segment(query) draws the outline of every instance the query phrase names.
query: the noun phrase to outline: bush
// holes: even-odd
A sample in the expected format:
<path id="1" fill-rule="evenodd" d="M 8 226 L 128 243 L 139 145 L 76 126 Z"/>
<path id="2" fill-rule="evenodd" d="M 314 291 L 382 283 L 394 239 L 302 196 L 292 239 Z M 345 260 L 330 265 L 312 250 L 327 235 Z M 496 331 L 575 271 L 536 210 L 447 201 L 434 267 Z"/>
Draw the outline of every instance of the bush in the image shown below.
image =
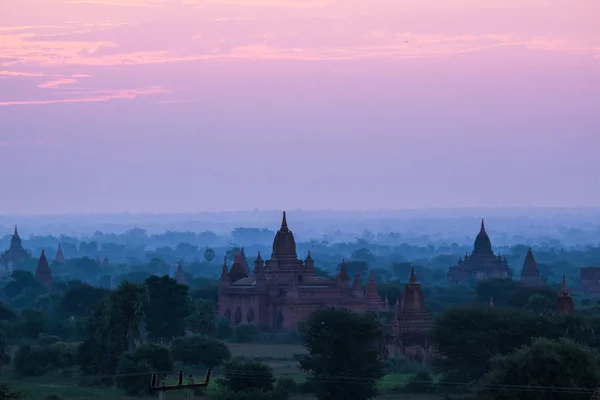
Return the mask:
<path id="1" fill-rule="evenodd" d="M 75 366 L 77 362 L 77 349 L 72 345 L 59 342 L 54 344 L 33 346 L 25 345 L 20 347 L 15 354 L 14 361 L 14 365 L 16 373 L 22 377 L 33 376 L 38 376 L 57 369 L 63 369 Z"/>
<path id="2" fill-rule="evenodd" d="M 171 345 L 171 350 L 173 359 L 186 365 L 193 366 L 204 366 L 208 368 L 213 368 L 232 358 L 228 347 L 222 342 L 211 338 L 199 335 L 192 335 L 183 337 L 175 338 Z"/>
<path id="3" fill-rule="evenodd" d="M 4 384 L 0 384 L 0 400 L 18 400 L 22 398 L 22 394 L 19 392 L 12 392 L 8 386 Z"/>
<path id="4" fill-rule="evenodd" d="M 268 365 L 257 361 L 238 358 L 230 360 L 223 365 L 223 378 L 216 381 L 223 390 L 236 392 L 256 390 L 264 392 L 268 392 L 273 391 L 275 379 L 272 368 Z"/>
<path id="5" fill-rule="evenodd" d="M 237 342 L 244 343 L 248 343 L 253 341 L 260 332 L 259 328 L 255 325 L 251 324 L 238 325 L 234 330 L 234 337 Z"/>

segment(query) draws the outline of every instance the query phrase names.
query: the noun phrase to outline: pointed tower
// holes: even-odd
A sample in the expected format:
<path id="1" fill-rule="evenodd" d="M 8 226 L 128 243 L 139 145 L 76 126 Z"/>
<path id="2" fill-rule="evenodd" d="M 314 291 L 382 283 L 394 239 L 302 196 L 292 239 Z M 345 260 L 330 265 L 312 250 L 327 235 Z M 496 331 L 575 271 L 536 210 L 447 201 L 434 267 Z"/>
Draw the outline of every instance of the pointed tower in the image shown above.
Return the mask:
<path id="1" fill-rule="evenodd" d="M 396 305 L 395 310 L 402 332 L 425 334 L 431 331 L 434 319 L 427 311 L 425 305 L 424 296 L 420 284 L 417 282 L 414 268 L 411 268 L 411 273 L 409 279 L 409 283 L 405 285 L 405 288 L 399 301 Z"/>
<path id="2" fill-rule="evenodd" d="M 532 251 L 531 246 L 528 250 L 523 266 L 521 274 L 521 282 L 526 285 L 532 286 L 536 286 L 541 285 L 541 281 L 537 264 Z"/>
<path id="3" fill-rule="evenodd" d="M 342 260 L 342 265 L 341 263 L 340 271 L 338 277 L 338 284 L 339 288 L 343 290 L 351 288 L 350 287 L 350 280 L 345 262 L 345 260 Z"/>
<path id="4" fill-rule="evenodd" d="M 566 284 L 566 277 L 563 273 L 562 286 L 559 292 L 557 300 L 557 309 L 556 311 L 557 315 L 571 315 L 575 313 L 574 304 Z"/>
<path id="5" fill-rule="evenodd" d="M 230 278 L 233 283 L 241 279 L 248 277 L 248 275 L 243 265 L 242 257 L 240 252 L 236 252 L 234 259 L 234 262 L 229 273 Z"/>
<path id="6" fill-rule="evenodd" d="M 310 249 L 307 254 L 307 256 L 304 262 L 305 269 L 309 274 L 314 273 L 314 260 L 312 259 Z"/>
<path id="7" fill-rule="evenodd" d="M 356 272 L 354 281 L 352 287 L 352 295 L 355 297 L 360 298 L 364 297 L 364 290 L 360 277 L 360 273 Z M 387 299 L 387 294 L 386 296 L 386 301 Z"/>
<path id="8" fill-rule="evenodd" d="M 64 264 L 66 261 L 62 249 L 60 242 L 58 245 L 58 249 L 56 255 L 54 259 L 54 262 L 58 264 Z"/>
<path id="9" fill-rule="evenodd" d="M 108 258 L 107 255 L 105 255 L 102 261 L 102 267 L 106 268 L 109 267 L 110 263 Z"/>
<path id="10" fill-rule="evenodd" d="M 35 276 L 37 280 L 41 283 L 49 290 L 52 288 L 52 284 L 53 280 L 52 274 L 44 251 L 43 249 L 38 262 L 37 267 L 35 271 Z"/>
<path id="11" fill-rule="evenodd" d="M 274 239 L 271 259 L 284 260 L 297 260 L 296 243 L 292 231 L 289 229 L 287 221 L 286 212 L 283 211 L 281 226 Z"/>
<path id="12" fill-rule="evenodd" d="M 257 255 L 257 257 L 254 262 L 254 271 L 255 283 L 256 287 L 260 287 L 261 288 L 265 286 L 266 284 L 266 277 L 264 269 L 264 262 L 259 251 Z"/>
<path id="13" fill-rule="evenodd" d="M 225 256 L 220 279 L 220 286 L 229 286 L 231 285 L 231 281 L 228 268 L 227 262 L 227 258 Z"/>
<path id="14" fill-rule="evenodd" d="M 187 281 L 183 270 L 181 264 L 181 262 L 179 262 L 175 274 L 175 280 L 180 284 L 187 285 Z"/>
<path id="15" fill-rule="evenodd" d="M 384 307 L 383 302 L 379 294 L 376 283 L 374 278 L 373 271 L 371 271 L 370 276 L 368 282 L 366 286 L 364 297 L 367 305 L 370 310 L 375 311 L 385 311 Z"/>
<path id="16" fill-rule="evenodd" d="M 485 229 L 484 221 L 482 218 L 481 223 L 480 231 L 476 237 L 474 245 L 473 255 L 484 256 L 493 256 L 493 252 L 492 248 L 491 241 Z"/>
<path id="17" fill-rule="evenodd" d="M 23 248 L 21 239 L 18 232 L 17 226 L 15 224 L 13 235 L 11 239 L 10 246 L 4 253 L 0 255 L 0 264 L 4 264 L 8 270 L 12 270 L 18 267 L 20 262 L 30 258 L 30 254 Z"/>
<path id="18" fill-rule="evenodd" d="M 240 252 L 240 257 L 241 263 L 244 268 L 245 271 L 248 276 L 250 275 L 250 271 L 249 264 L 247 260 L 246 253 L 245 255 L 244 247 L 241 247 Z"/>

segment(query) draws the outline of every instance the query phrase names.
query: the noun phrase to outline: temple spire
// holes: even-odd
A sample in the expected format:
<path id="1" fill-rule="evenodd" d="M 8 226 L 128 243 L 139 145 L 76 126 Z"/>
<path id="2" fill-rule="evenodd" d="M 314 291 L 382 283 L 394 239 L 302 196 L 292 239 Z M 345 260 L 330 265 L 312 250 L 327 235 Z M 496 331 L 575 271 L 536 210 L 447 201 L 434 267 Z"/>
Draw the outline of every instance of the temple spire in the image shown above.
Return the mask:
<path id="1" fill-rule="evenodd" d="M 561 287 L 563 291 L 568 291 L 567 285 L 566 282 L 566 274 L 565 275 L 563 272 L 562 283 Z"/>
<path id="2" fill-rule="evenodd" d="M 340 281 L 349 281 L 349 277 L 346 266 L 345 259 L 343 259 L 341 265 L 339 277 Z"/>
<path id="3" fill-rule="evenodd" d="M 18 231 L 17 225 L 15 224 L 14 228 L 14 232 L 13 236 L 19 236 Z"/>
<path id="4" fill-rule="evenodd" d="M 411 284 L 415 284 L 416 283 L 416 279 L 414 271 L 414 267 L 412 267 L 411 270 L 411 274 L 409 279 L 409 283 Z"/>
<path id="5" fill-rule="evenodd" d="M 230 282 L 229 272 L 227 264 L 227 259 L 228 258 L 224 257 L 224 263 L 222 267 L 222 273 L 220 279 L 221 282 L 226 282 L 224 281 Z"/>
<path id="6" fill-rule="evenodd" d="M 286 211 L 283 211 L 282 221 L 280 230 L 285 231 L 289 230 L 287 222 L 286 213 Z"/>
<path id="7" fill-rule="evenodd" d="M 484 219 L 482 218 L 481 222 L 481 226 L 480 230 L 481 232 L 485 232 L 485 230 Z"/>

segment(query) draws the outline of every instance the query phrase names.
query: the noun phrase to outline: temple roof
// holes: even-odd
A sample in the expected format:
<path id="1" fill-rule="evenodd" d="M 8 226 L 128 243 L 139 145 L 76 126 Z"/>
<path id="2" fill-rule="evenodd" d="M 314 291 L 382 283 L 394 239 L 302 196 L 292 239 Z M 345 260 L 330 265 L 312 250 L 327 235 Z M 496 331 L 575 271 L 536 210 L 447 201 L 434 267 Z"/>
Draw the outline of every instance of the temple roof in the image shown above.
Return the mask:
<path id="1" fill-rule="evenodd" d="M 272 254 L 272 258 L 279 259 L 297 259 L 296 245 L 293 233 L 288 227 L 287 223 L 286 212 L 284 211 L 283 213 L 281 226 L 279 230 L 276 234 L 273 243 Z"/>
<path id="2" fill-rule="evenodd" d="M 52 274 L 44 251 L 43 249 L 36 268 L 35 273 L 36 278 L 48 288 L 52 286 Z"/>
<path id="3" fill-rule="evenodd" d="M 481 224 L 480 231 L 476 237 L 474 244 L 474 248 L 473 253 L 475 255 L 489 255 L 489 254 L 493 255 L 491 241 L 485 229 L 484 221 L 482 218 Z"/>
<path id="4" fill-rule="evenodd" d="M 62 263 L 61 264 L 66 262 L 62 249 L 60 242 L 58 245 L 58 249 L 54 259 L 54 262 L 58 263 Z"/>
<path id="5" fill-rule="evenodd" d="M 187 284 L 187 281 L 183 270 L 180 262 L 179 261 L 175 274 L 175 280 L 180 284 Z"/>
<path id="6" fill-rule="evenodd" d="M 533 254 L 531 247 L 528 250 L 523 266 L 521 274 L 521 279 L 526 278 L 539 278 L 539 272 L 536 261 Z"/>
<path id="7" fill-rule="evenodd" d="M 232 282 L 238 281 L 240 279 L 248 277 L 248 272 L 247 274 L 245 267 L 244 269 L 242 257 L 240 252 L 237 252 L 234 257 L 234 261 L 230 271 L 229 272 L 229 276 Z"/>
<path id="8" fill-rule="evenodd" d="M 414 268 L 411 268 L 411 274 L 409 278 L 409 283 L 406 285 L 400 300 L 400 308 L 398 311 L 402 313 L 407 312 L 425 312 L 424 296 L 420 284 L 416 282 L 416 277 L 414 272 Z"/>
<path id="9" fill-rule="evenodd" d="M 246 255 L 243 247 L 241 247 L 240 251 L 241 263 L 244 268 L 245 272 L 249 275 L 250 274 L 250 270 Z"/>

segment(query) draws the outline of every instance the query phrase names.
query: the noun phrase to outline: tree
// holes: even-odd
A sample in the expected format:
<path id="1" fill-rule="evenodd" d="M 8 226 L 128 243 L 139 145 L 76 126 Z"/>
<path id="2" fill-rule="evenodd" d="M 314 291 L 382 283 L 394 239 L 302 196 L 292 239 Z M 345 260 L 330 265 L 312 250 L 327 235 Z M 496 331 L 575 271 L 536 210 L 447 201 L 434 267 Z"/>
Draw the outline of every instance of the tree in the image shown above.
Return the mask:
<path id="1" fill-rule="evenodd" d="M 185 365 L 197 367 L 202 366 L 209 368 L 213 368 L 220 365 L 231 358 L 231 354 L 228 347 L 222 342 L 214 339 L 199 335 L 193 335 L 176 338 L 172 341 L 171 349 L 174 360 L 181 362 Z"/>
<path id="2" fill-rule="evenodd" d="M 98 306 L 103 299 L 107 297 L 110 292 L 106 289 L 95 287 L 85 284 L 80 284 L 69 289 L 65 294 L 60 303 L 59 310 L 67 315 L 79 317 L 81 316 L 90 315 Z"/>
<path id="3" fill-rule="evenodd" d="M 204 252 L 204 259 L 210 264 L 215 259 L 216 255 L 214 249 L 207 247 Z"/>
<path id="4" fill-rule="evenodd" d="M 355 261 L 363 261 L 369 263 L 370 263 L 374 262 L 376 258 L 369 249 L 363 247 L 354 251 L 351 255 L 351 259 Z"/>
<path id="5" fill-rule="evenodd" d="M 445 310 L 436 320 L 430 337 L 440 356 L 433 365 L 439 370 L 444 372 L 455 381 L 468 382 L 479 379 L 489 368 L 490 359 L 497 354 L 508 354 L 524 344 L 528 343 L 531 337 L 550 335 L 555 335 L 556 329 L 552 322 L 547 318 L 524 311 L 504 308 L 479 307 L 458 307 Z"/>
<path id="6" fill-rule="evenodd" d="M 189 330 L 194 333 L 202 335 L 213 335 L 216 330 L 216 312 L 214 303 L 211 301 L 200 299 L 194 301 L 192 308 L 192 313 L 187 318 L 187 325 Z"/>
<path id="7" fill-rule="evenodd" d="M 133 352 L 136 341 L 142 338 L 141 329 L 141 324 L 143 317 L 143 312 L 147 299 L 146 289 L 140 285 L 126 282 L 121 285 L 105 299 L 88 319 L 85 324 L 86 338 L 80 345 L 78 349 L 78 363 L 84 374 L 101 374 L 105 375 L 112 374 L 116 371 L 121 356 L 126 352 Z"/>
<path id="8" fill-rule="evenodd" d="M 35 277 L 30 271 L 16 270 L 11 273 L 11 280 L 4 286 L 3 290 L 7 297 L 11 299 L 14 299 L 21 295 L 27 290 L 31 291 L 32 295 L 35 296 L 46 292 L 44 287 Z"/>
<path id="9" fill-rule="evenodd" d="M 166 275 L 162 277 L 152 276 L 146 280 L 146 284 L 148 299 L 146 306 L 145 319 L 145 326 L 151 339 L 157 340 L 163 342 L 169 342 L 173 337 L 185 335 L 186 320 L 192 309 L 191 302 L 188 291 L 188 286 L 180 284 L 174 279 Z"/>
<path id="10" fill-rule="evenodd" d="M 317 398 L 321 400 L 331 399 L 358 400 L 373 398 L 377 392 L 376 386 L 378 381 L 384 374 L 384 367 L 377 344 L 381 334 L 379 323 L 371 314 L 360 314 L 344 309 L 327 308 L 315 310 L 300 328 L 300 338 L 308 353 L 297 356 L 300 368 L 309 373 L 309 379 L 315 384 Z"/>
<path id="11" fill-rule="evenodd" d="M 545 338 L 537 338 L 529 345 L 524 346 L 512 353 L 498 356 L 492 359 L 491 368 L 481 381 L 477 396 L 479 400 L 523 400 L 532 398 L 531 387 L 552 388 L 556 389 L 542 389 L 536 390 L 534 397 L 539 400 L 586 400 L 590 398 L 592 393 L 600 384 L 600 356 L 596 351 L 567 339 L 552 340 Z"/>

